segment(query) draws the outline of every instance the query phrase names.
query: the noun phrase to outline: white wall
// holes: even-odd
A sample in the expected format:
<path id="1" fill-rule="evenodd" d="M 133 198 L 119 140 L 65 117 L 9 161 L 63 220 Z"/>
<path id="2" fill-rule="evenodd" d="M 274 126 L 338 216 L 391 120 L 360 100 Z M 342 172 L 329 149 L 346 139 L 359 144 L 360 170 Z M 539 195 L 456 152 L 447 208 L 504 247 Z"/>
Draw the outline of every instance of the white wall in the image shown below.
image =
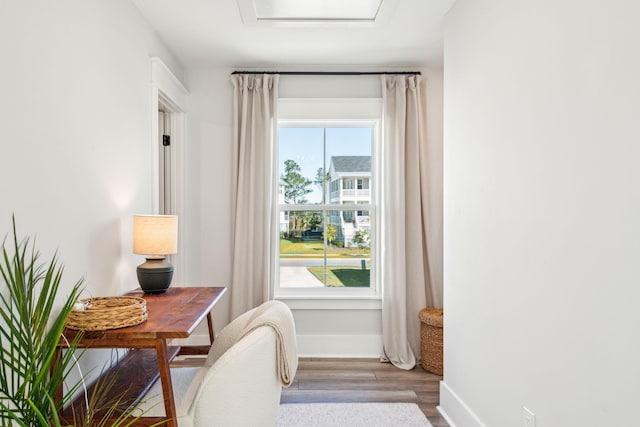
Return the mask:
<path id="1" fill-rule="evenodd" d="M 135 213 L 151 213 L 151 127 L 150 56 L 159 56 L 181 77 L 182 67 L 160 43 L 129 0 L 85 1 L 4 1 L 0 3 L 0 113 L 2 128 L 0 163 L 0 237 L 9 232 L 14 212 L 20 236 L 37 235 L 37 244 L 46 260 L 57 250 L 65 266 L 63 294 L 83 275 L 86 279 L 85 297 L 115 295 L 136 287 L 135 266 L 143 260 L 131 253 L 131 216 Z"/>
<path id="2" fill-rule="evenodd" d="M 229 75 L 234 70 L 215 67 L 196 67 L 189 69 L 187 77 L 190 91 L 190 110 L 187 120 L 188 143 L 185 155 L 185 201 L 187 217 L 184 222 L 187 228 L 186 242 L 190 256 L 186 261 L 184 275 L 186 284 L 202 285 L 229 286 L 231 281 L 231 165 L 232 112 L 233 108 L 232 87 Z M 229 322 L 229 293 L 228 291 L 213 312 L 215 328 L 218 331 Z M 199 329 L 197 335 L 207 335 L 206 329 Z"/>
<path id="3" fill-rule="evenodd" d="M 199 258 L 187 259 L 186 282 L 229 286 L 231 279 L 230 251 L 231 241 L 231 196 L 229 184 L 231 180 L 232 88 L 229 75 L 234 70 L 221 67 L 201 66 L 189 68 L 187 78 L 190 92 L 189 143 L 187 150 L 187 213 L 189 222 L 197 225 L 190 229 L 188 240 L 198 248 L 189 247 L 189 254 L 199 254 Z M 310 304 L 298 301 L 290 302 L 295 317 L 301 356 L 379 356 L 381 348 L 381 311 L 366 303 L 358 309 L 336 308 L 336 304 Z M 442 70 L 425 68 L 422 73 L 427 77 L 429 135 L 432 152 L 432 174 L 434 182 L 432 217 L 437 226 L 433 234 L 435 273 L 441 290 L 442 264 Z M 285 98 L 302 96 L 323 98 L 340 97 L 381 97 L 378 77 L 306 77 L 283 76 L 280 83 L 280 96 Z M 229 321 L 228 295 L 214 312 L 214 321 L 218 330 Z"/>
<path id="4" fill-rule="evenodd" d="M 640 131 L 638 116 L 640 109 L 639 3 L 621 0 L 596 1 L 459 0 L 447 16 L 445 35 L 445 114 L 444 181 L 445 376 L 440 404 L 457 427 L 522 427 L 522 405 L 536 413 L 536 427 L 599 426 L 627 426 L 637 424 L 637 400 L 640 383 L 639 287 L 640 243 L 640 167 Z"/>

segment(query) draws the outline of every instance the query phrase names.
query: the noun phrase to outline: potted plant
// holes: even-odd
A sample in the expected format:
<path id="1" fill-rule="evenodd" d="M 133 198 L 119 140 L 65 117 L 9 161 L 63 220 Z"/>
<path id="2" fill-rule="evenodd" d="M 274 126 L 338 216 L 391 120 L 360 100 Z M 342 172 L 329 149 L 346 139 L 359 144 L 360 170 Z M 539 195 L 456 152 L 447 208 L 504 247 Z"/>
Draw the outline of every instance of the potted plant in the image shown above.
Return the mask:
<path id="1" fill-rule="evenodd" d="M 68 386 L 60 401 L 53 399 L 57 391 L 62 389 L 63 383 L 69 380 L 69 375 L 77 361 L 74 356 L 80 334 L 69 345 L 69 351 L 62 352 L 62 357 L 54 358 L 55 348 L 62 338 L 66 319 L 81 294 L 84 279 L 77 280 L 57 309 L 56 302 L 62 281 L 63 268 L 55 255 L 46 263 L 40 263 L 40 255 L 29 237 L 19 241 L 16 230 L 15 218 L 12 219 L 13 233 L 1 243 L 0 270 L 0 426 L 64 426 L 69 424 L 59 418 L 60 411 L 80 389 L 82 380 Z M 93 396 L 87 397 L 88 407 L 85 415 L 80 419 L 73 420 L 73 425 L 105 425 L 107 416 L 114 415 L 110 410 L 102 421 L 93 419 L 94 409 L 90 406 L 103 405 L 113 381 L 98 381 Z M 126 418 L 135 408 L 127 408 L 126 413 L 116 422 L 111 421 L 109 425 L 130 425 L 140 417 Z M 110 403 L 114 409 L 120 406 L 120 400 L 116 397 Z"/>

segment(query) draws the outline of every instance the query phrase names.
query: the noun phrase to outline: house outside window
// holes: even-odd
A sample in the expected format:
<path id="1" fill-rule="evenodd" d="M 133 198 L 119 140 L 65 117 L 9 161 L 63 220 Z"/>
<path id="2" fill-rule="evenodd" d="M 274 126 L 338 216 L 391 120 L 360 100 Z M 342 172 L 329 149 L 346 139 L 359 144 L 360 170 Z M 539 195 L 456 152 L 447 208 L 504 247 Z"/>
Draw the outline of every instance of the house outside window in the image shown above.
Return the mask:
<path id="1" fill-rule="evenodd" d="M 371 204 L 371 199 L 368 187 L 371 176 L 371 155 L 361 155 L 359 156 L 332 156 L 330 160 L 329 176 L 330 180 L 341 180 L 349 185 L 343 186 L 343 191 L 331 192 L 330 203 L 348 205 Z M 330 218 L 330 223 L 336 228 L 339 241 L 346 248 L 358 247 L 353 239 L 357 233 L 371 233 L 368 211 L 344 210 L 342 218 L 334 216 Z M 353 182 L 357 182 L 357 187 L 353 188 Z M 366 180 L 366 189 L 363 189 L 363 184 Z"/>
<path id="2" fill-rule="evenodd" d="M 279 231 L 282 235 L 288 233 L 289 229 L 289 215 L 288 211 L 279 211 Z M 278 187 L 278 203 L 283 204 L 285 199 L 284 196 L 284 192 L 285 186 L 283 182 L 279 182 Z"/>

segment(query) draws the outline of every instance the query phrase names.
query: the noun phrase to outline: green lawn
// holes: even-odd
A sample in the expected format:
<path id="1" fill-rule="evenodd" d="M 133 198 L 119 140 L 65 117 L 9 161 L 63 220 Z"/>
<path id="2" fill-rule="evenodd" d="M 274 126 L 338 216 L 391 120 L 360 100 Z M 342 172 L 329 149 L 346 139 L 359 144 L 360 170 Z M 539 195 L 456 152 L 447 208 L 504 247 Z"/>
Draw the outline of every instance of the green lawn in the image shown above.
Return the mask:
<path id="1" fill-rule="evenodd" d="M 370 269 L 362 269 L 357 267 L 339 266 L 334 266 L 332 267 L 327 267 L 327 279 L 326 286 L 333 287 L 370 287 Z M 324 281 L 324 267 L 308 267 L 308 270 L 317 278 L 321 281 Z"/>
<path id="2" fill-rule="evenodd" d="M 307 257 L 324 257 L 324 252 L 323 241 L 304 241 L 300 239 L 295 239 L 280 239 L 280 252 L 281 256 L 288 257 L 300 255 L 303 255 Z M 360 250 L 356 248 L 344 248 L 336 246 L 328 246 L 327 255 L 334 257 L 369 257 L 369 250 Z"/>

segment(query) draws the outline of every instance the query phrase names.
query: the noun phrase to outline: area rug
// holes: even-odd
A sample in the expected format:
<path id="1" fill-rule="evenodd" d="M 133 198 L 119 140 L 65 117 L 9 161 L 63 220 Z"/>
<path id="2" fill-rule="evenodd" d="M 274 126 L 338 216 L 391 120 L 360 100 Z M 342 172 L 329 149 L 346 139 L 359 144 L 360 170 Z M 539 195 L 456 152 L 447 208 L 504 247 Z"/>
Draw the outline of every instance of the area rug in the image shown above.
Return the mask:
<path id="1" fill-rule="evenodd" d="M 415 403 L 311 403 L 309 404 L 281 404 L 278 418 L 277 427 L 391 427 L 395 426 L 402 427 L 433 427 Z"/>

